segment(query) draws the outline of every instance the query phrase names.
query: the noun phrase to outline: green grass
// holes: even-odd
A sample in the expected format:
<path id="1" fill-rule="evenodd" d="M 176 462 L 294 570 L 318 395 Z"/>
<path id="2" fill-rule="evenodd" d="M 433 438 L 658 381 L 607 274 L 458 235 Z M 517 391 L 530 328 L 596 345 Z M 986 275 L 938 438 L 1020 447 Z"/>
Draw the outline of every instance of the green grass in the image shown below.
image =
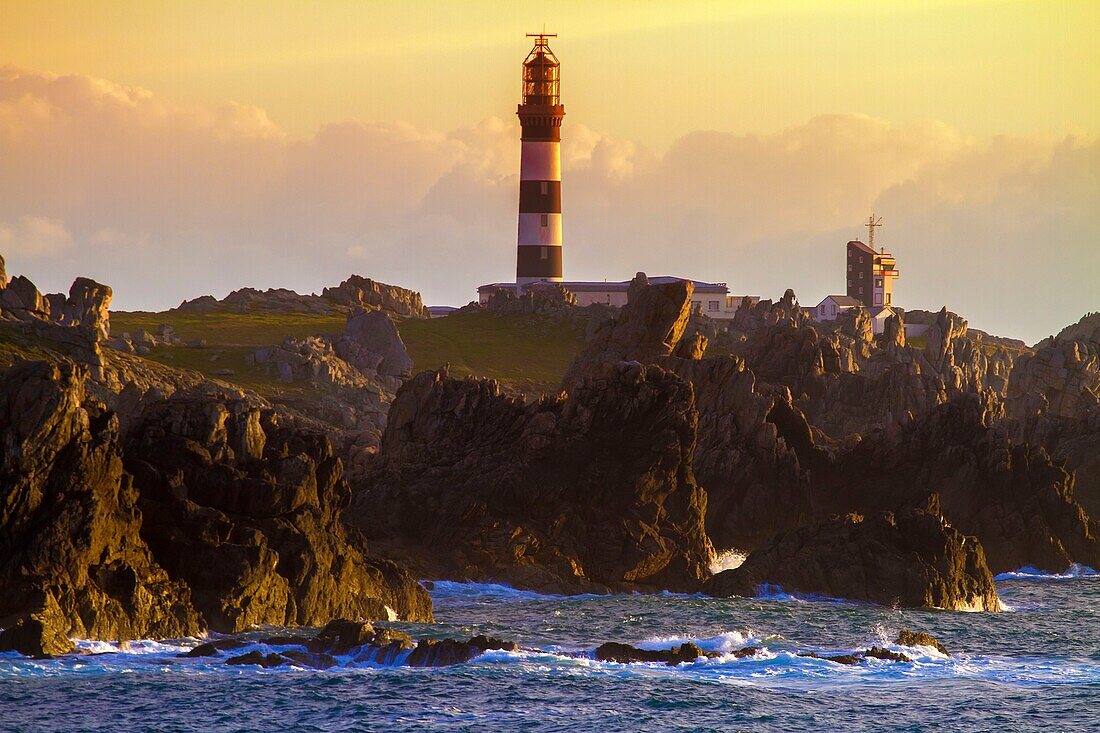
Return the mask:
<path id="1" fill-rule="evenodd" d="M 503 316 L 481 312 L 456 314 L 445 318 L 401 321 L 397 326 L 418 371 L 449 364 L 454 376 L 474 375 L 495 378 L 516 389 L 530 393 L 555 392 L 568 365 L 584 344 L 584 323 L 551 324 L 534 316 Z M 145 357 L 164 364 L 186 368 L 266 394 L 278 390 L 281 395 L 296 389 L 281 383 L 261 366 L 247 364 L 244 358 L 257 347 L 279 343 L 288 337 L 341 333 L 347 318 L 342 315 L 235 313 L 112 312 L 111 335 L 134 334 L 139 328 L 152 332 L 162 323 L 170 324 L 182 341 L 205 339 L 207 346 L 199 350 L 180 346 L 158 348 Z M 233 369 L 234 375 L 216 375 L 222 369 Z"/>
<path id="2" fill-rule="evenodd" d="M 0 322 L 0 367 L 7 368 L 19 359 L 34 360 L 55 358 L 62 353 L 47 340 L 19 331 L 15 325 L 10 323 Z"/>
<path id="3" fill-rule="evenodd" d="M 440 319 L 403 321 L 399 326 L 399 330 L 417 370 L 434 369 L 447 362 L 453 376 L 472 375 L 495 378 L 525 392 L 556 392 L 567 367 L 584 345 L 584 323 L 569 323 L 552 324 L 532 316 L 504 315 L 477 312 L 456 314 Z"/>
<path id="4" fill-rule="evenodd" d="M 236 313 L 112 312 L 110 318 L 112 337 L 127 332 L 133 335 L 139 328 L 152 332 L 161 324 L 171 325 L 181 340 L 205 339 L 209 345 L 262 346 L 282 342 L 288 335 L 298 338 L 306 336 L 342 332 L 347 318 L 341 314 L 334 315 L 251 313 L 244 314 Z"/>

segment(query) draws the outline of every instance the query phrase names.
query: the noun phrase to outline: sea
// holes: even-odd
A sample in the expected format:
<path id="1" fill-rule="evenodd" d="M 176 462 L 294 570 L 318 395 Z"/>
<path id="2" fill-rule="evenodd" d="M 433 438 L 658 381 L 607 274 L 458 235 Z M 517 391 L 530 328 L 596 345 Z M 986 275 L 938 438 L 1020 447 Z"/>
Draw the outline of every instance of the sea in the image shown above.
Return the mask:
<path id="1" fill-rule="evenodd" d="M 1060 576 L 1025 569 L 997 577 L 1004 613 L 974 613 L 903 609 L 786 594 L 776 589 L 756 599 L 716 599 L 690 595 L 555 596 L 517 590 L 502 585 L 431 582 L 437 624 L 394 624 L 416 637 L 468 637 L 480 633 L 519 642 L 519 652 L 489 652 L 467 664 L 433 669 L 345 664 L 326 670 L 229 666 L 209 658 L 181 659 L 177 655 L 200 643 L 195 639 L 120 645 L 81 641 L 78 655 L 35 661 L 10 653 L 0 655 L 0 731 L 161 731 L 642 731 L 1100 731 L 1100 575 L 1086 568 L 1074 568 Z M 658 650 L 689 640 L 719 656 L 679 665 L 605 663 L 594 660 L 594 647 L 610 640 Z M 866 649 L 875 644 L 909 655 L 910 663 L 869 659 L 852 666 L 798 655 L 808 652 L 831 655 Z M 929 632 L 951 651 L 949 658 L 929 647 L 901 647 L 894 643 L 900 627 Z M 747 645 L 763 648 L 756 656 L 738 658 L 731 653 Z M 271 635 L 266 629 L 246 638 Z"/>

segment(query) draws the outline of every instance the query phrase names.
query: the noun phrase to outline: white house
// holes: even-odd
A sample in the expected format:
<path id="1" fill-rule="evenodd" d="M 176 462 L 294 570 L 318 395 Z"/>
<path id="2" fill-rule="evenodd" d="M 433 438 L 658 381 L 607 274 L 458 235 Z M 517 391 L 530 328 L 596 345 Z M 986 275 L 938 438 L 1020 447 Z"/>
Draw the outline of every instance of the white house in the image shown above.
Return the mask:
<path id="1" fill-rule="evenodd" d="M 846 295 L 828 295 L 816 307 L 814 316 L 816 320 L 820 321 L 835 320 L 838 316 L 851 308 L 862 305 L 861 301 L 854 297 Z"/>

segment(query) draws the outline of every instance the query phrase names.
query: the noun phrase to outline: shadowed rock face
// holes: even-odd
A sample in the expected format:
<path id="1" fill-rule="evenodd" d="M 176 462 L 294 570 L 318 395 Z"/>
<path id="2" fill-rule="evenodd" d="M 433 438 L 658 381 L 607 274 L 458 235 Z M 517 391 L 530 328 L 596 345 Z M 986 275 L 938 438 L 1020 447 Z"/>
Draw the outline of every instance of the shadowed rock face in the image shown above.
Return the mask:
<path id="1" fill-rule="evenodd" d="M 753 551 L 740 567 L 720 573 L 708 581 L 703 591 L 715 596 L 754 596 L 758 587 L 765 584 L 777 585 L 789 592 L 809 593 L 909 607 L 931 607 L 955 610 L 977 610 L 998 611 L 1000 607 L 992 577 L 979 542 L 953 529 L 934 511 L 907 510 L 897 514 L 855 515 L 819 522 L 780 533 Z"/>
<path id="2" fill-rule="evenodd" d="M 181 392 L 147 407 L 133 430 L 127 450 L 127 465 L 137 478 L 146 519 L 141 531 L 161 564 L 191 587 L 195 604 L 215 631 L 236 632 L 255 624 L 318 625 L 336 616 L 386 618 L 388 606 L 402 618 L 431 621 L 430 599 L 409 575 L 392 563 L 369 560 L 351 544 L 338 516 L 351 498 L 340 463 L 327 439 L 283 425 L 242 399 L 227 395 L 210 395 L 193 392 Z"/>
<path id="3" fill-rule="evenodd" d="M 811 329 L 791 292 L 777 303 L 744 304 L 729 329 L 738 331 L 737 354 L 698 359 L 698 350 L 681 348 L 688 336 L 680 307 L 691 298 L 670 288 L 635 285 L 631 302 L 574 363 L 571 371 L 588 372 L 610 356 L 632 353 L 675 373 L 692 385 L 699 418 L 693 469 L 708 495 L 707 530 L 718 547 L 752 548 L 772 534 L 837 513 L 896 510 L 920 505 L 932 491 L 941 494 L 944 516 L 964 533 L 978 536 L 996 573 L 1029 564 L 1060 571 L 1073 562 L 1097 563 L 1097 530 L 1076 502 L 1072 478 L 1019 430 L 1012 439 L 998 421 L 1013 353 L 1007 346 L 968 338 L 965 321 L 946 311 L 916 315 L 930 326 L 925 347 L 903 346 L 898 331 L 875 343 L 860 312 Z M 1087 470 L 1100 417 L 1046 423 L 1062 431 L 1065 454 Z M 1089 385 L 1097 363 L 1078 345 L 1066 383 Z M 835 441 L 827 433 L 871 426 L 870 431 Z M 1050 369 L 1036 370 L 1024 356 L 1016 371 L 1051 375 Z M 1093 397 L 1088 388 L 1075 392 L 1075 405 L 1090 405 Z M 715 337 L 730 342 L 729 332 Z"/>
<path id="4" fill-rule="evenodd" d="M 623 364 L 607 368 L 600 379 L 583 379 L 567 398 L 545 399 L 530 405 L 502 394 L 495 381 L 449 378 L 445 371 L 420 373 L 402 388 L 391 410 L 378 461 L 358 493 L 351 517 L 372 536 L 385 537 L 406 547 L 420 571 L 442 577 L 506 580 L 518 585 L 571 592 L 625 587 L 690 588 L 704 578 L 711 549 L 702 526 L 707 502 L 690 469 L 696 417 L 689 386 L 662 369 Z"/>
<path id="5" fill-rule="evenodd" d="M 139 532 L 142 520 L 132 479 L 124 470 L 116 417 L 85 392 L 85 373 L 69 363 L 22 362 L 0 376 L 0 436 L 3 452 L 0 468 L 0 620 L 6 630 L 0 646 L 35 654 L 68 652 L 70 635 L 108 639 L 187 636 L 197 633 L 203 628 L 185 585 L 171 578 L 153 558 Z M 21 618 L 19 628 L 7 628 Z"/>
<path id="6" fill-rule="evenodd" d="M 242 398 L 188 390 L 169 398 L 143 401 L 126 440 L 120 439 L 118 417 L 89 395 L 91 384 L 83 368 L 66 362 L 21 362 L 0 375 L 0 623 L 0 647 L 38 655 L 70 651 L 69 636 L 97 639 L 168 638 L 195 635 L 205 630 L 238 631 L 252 624 L 321 624 L 340 614 L 366 618 L 398 617 L 431 621 L 431 599 L 406 571 L 392 562 L 368 559 L 343 529 L 339 516 L 351 496 L 338 461 L 326 439 L 278 423 Z"/>

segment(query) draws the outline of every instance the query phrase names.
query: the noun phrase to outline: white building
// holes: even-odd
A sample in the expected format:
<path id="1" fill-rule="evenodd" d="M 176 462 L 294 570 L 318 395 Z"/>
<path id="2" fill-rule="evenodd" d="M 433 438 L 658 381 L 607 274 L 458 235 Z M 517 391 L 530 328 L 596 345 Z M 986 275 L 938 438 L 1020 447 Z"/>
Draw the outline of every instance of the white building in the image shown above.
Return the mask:
<path id="1" fill-rule="evenodd" d="M 507 282 L 486 284 L 478 288 L 479 302 L 484 305 L 498 291 L 505 291 L 514 294 L 524 291 L 532 291 L 549 287 L 563 287 L 575 296 L 577 305 L 581 307 L 598 304 L 620 307 L 625 305 L 631 281 L 560 281 L 544 280 L 521 285 Z M 650 285 L 668 284 L 689 281 L 694 285 L 693 310 L 720 321 L 732 319 L 740 306 L 744 296 L 732 296 L 726 283 L 711 283 L 668 276 L 648 278 Z M 749 295 L 751 302 L 755 303 L 760 298 Z"/>

